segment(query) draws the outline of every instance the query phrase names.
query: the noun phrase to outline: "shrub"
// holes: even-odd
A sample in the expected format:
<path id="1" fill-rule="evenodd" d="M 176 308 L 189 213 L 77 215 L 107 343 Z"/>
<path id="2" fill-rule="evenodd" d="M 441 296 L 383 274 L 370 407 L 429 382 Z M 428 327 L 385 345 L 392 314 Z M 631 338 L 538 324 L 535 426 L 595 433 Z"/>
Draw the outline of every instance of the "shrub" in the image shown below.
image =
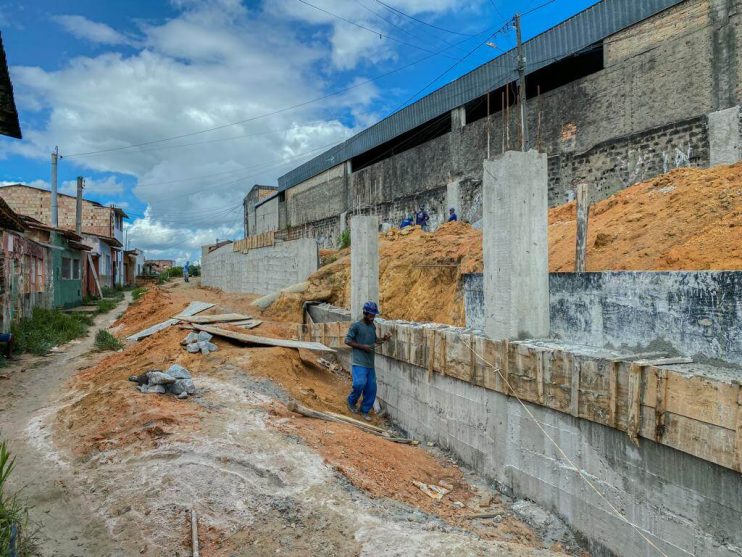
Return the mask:
<path id="1" fill-rule="evenodd" d="M 147 288 L 143 287 L 136 287 L 132 292 L 132 300 L 135 301 L 142 297 L 148 290 Z"/>
<path id="2" fill-rule="evenodd" d="M 30 529 L 28 508 L 17 493 L 9 494 L 7 486 L 7 480 L 14 468 L 15 459 L 11 457 L 4 440 L 0 445 L 0 555 L 15 555 L 22 557 L 32 555 L 36 553 L 34 532 Z"/>
<path id="3" fill-rule="evenodd" d="M 97 309 L 97 314 L 107 313 L 114 309 L 119 303 L 115 300 L 104 298 L 96 301 Z"/>
<path id="4" fill-rule="evenodd" d="M 86 334 L 88 326 L 92 324 L 92 318 L 88 315 L 80 313 L 67 314 L 61 311 L 35 307 L 33 311 L 31 317 L 23 319 L 11 327 L 11 331 L 15 336 L 15 352 L 30 352 L 37 355 L 44 355 L 51 347 L 63 344 Z"/>
<path id="5" fill-rule="evenodd" d="M 338 239 L 338 243 L 339 249 L 343 249 L 347 248 L 351 246 L 351 240 L 350 229 L 346 228 L 340 235 Z"/>
<path id="6" fill-rule="evenodd" d="M 98 350 L 103 351 L 115 351 L 123 348 L 123 344 L 114 336 L 106 330 L 99 330 L 96 335 L 95 340 L 95 345 Z"/>

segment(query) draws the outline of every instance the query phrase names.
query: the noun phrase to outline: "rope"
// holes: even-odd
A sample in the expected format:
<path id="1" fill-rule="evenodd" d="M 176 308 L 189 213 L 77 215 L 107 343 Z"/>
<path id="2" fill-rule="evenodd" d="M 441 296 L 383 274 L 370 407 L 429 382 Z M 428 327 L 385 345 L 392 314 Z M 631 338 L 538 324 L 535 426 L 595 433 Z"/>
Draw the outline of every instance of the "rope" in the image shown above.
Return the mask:
<path id="1" fill-rule="evenodd" d="M 636 530 L 639 535 L 653 548 L 663 557 L 669 557 L 656 544 L 643 533 L 641 528 L 627 519 L 600 491 L 588 478 L 583 472 L 569 457 L 556 441 L 551 437 L 524 402 L 518 397 L 508 380 L 505 378 L 500 369 L 489 362 L 476 352 L 472 346 L 462 338 L 463 344 L 480 360 L 489 367 L 495 370 L 508 389 L 520 404 L 539 429 L 544 435 L 554 446 L 564 459 L 579 475 L 587 484 L 608 506 L 613 513 L 626 523 Z M 669 542 L 668 543 L 674 547 L 687 554 L 683 549 Z"/>

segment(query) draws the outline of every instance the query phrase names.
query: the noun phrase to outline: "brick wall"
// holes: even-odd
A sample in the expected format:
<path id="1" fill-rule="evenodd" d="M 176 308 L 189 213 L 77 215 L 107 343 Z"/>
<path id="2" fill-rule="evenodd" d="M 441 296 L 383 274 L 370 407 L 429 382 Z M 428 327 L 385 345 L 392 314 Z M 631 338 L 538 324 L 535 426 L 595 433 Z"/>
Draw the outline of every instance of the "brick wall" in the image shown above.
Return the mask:
<path id="1" fill-rule="evenodd" d="M 32 217 L 47 225 L 51 225 L 51 192 L 34 188 L 22 186 L 7 186 L 0 188 L 0 195 L 16 213 Z M 112 237 L 114 233 L 113 226 L 113 210 L 109 207 L 97 206 L 88 200 L 83 200 L 82 231 L 88 233 Z M 74 230 L 76 226 L 76 198 L 59 194 L 58 199 L 58 215 L 59 227 Z"/>

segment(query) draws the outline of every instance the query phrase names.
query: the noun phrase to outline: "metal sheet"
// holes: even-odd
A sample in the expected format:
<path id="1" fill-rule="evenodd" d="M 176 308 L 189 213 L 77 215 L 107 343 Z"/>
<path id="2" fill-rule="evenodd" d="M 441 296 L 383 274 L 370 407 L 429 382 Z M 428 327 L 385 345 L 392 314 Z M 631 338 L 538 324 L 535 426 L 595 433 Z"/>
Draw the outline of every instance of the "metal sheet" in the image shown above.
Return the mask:
<path id="1" fill-rule="evenodd" d="M 433 92 L 282 176 L 278 179 L 279 191 L 283 191 L 390 140 L 515 79 L 517 71 L 517 61 L 514 51 L 509 51 Z M 574 54 L 603 39 L 685 0 L 604 0 L 524 43 L 529 73 L 536 71 L 558 59 Z"/>

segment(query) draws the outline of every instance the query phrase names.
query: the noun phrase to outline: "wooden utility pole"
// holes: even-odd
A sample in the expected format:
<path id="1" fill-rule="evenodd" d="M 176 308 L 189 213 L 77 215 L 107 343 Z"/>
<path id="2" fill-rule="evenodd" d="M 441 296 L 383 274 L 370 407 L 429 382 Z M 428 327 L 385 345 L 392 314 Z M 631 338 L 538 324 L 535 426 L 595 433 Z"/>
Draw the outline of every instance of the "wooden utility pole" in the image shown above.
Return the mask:
<path id="1" fill-rule="evenodd" d="M 519 93 L 518 93 L 520 108 L 521 132 L 521 150 L 526 152 L 528 144 L 526 114 L 526 80 L 525 76 L 526 62 L 522 41 L 521 24 L 521 17 L 519 13 L 515 14 L 514 22 L 516 33 L 518 61 L 519 83 Z"/>
<path id="2" fill-rule="evenodd" d="M 582 273 L 586 271 L 586 251 L 588 227 L 589 209 L 590 205 L 589 200 L 589 192 L 587 183 L 579 183 L 576 188 L 576 219 L 577 223 L 576 234 L 576 245 L 575 268 L 575 273 Z"/>

